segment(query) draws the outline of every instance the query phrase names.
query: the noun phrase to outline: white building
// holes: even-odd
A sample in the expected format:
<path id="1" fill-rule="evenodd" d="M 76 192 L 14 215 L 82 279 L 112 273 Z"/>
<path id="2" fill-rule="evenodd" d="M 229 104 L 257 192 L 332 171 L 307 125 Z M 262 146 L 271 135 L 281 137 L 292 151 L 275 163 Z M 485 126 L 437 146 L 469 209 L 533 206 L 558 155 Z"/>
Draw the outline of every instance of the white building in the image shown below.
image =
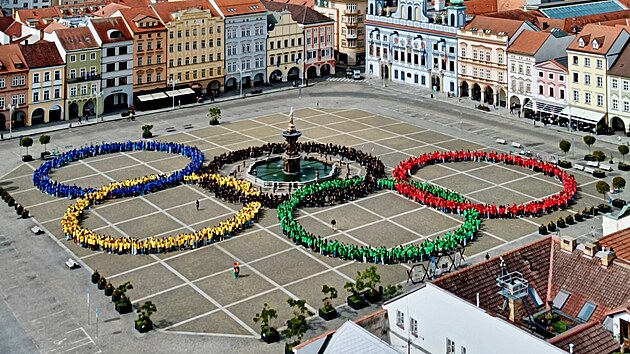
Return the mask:
<path id="1" fill-rule="evenodd" d="M 626 133 L 630 133 L 630 64 L 630 46 L 626 45 L 622 52 L 607 73 L 607 84 L 608 114 L 610 125 L 613 129 Z"/>

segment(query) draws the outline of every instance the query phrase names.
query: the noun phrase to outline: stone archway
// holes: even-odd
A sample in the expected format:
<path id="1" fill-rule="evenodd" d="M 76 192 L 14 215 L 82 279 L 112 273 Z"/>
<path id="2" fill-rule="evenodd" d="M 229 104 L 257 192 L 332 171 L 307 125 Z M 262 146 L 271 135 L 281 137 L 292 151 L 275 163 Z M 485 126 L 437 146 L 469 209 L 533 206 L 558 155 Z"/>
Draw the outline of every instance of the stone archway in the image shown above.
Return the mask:
<path id="1" fill-rule="evenodd" d="M 95 105 L 94 101 L 90 99 L 83 104 L 83 107 L 81 111 L 81 115 L 82 117 L 94 115 L 95 111 Z"/>
<path id="2" fill-rule="evenodd" d="M 481 101 L 481 88 L 479 84 L 475 83 L 472 88 L 471 93 L 471 98 L 472 100 Z"/>
<path id="3" fill-rule="evenodd" d="M 263 86 L 265 83 L 265 78 L 263 73 L 257 73 L 254 77 L 253 82 L 253 86 L 256 87 Z"/>
<path id="4" fill-rule="evenodd" d="M 321 65 L 319 71 L 319 76 L 326 76 L 331 74 L 332 73 L 332 69 L 331 65 L 326 63 L 326 64 Z"/>
<path id="5" fill-rule="evenodd" d="M 611 126 L 614 130 L 615 131 L 620 131 L 627 132 L 625 122 L 620 118 L 616 116 L 611 119 Z"/>
<path id="6" fill-rule="evenodd" d="M 466 97 L 470 95 L 470 89 L 468 84 L 466 81 L 462 81 L 461 85 L 460 86 L 460 97 Z"/>
<path id="7" fill-rule="evenodd" d="M 514 95 L 510 97 L 509 103 L 509 107 L 512 109 L 520 109 L 521 105 L 520 99 L 518 96 Z"/>
<path id="8" fill-rule="evenodd" d="M 31 126 L 43 124 L 45 123 L 45 115 L 46 111 L 42 108 L 37 108 L 32 112 L 31 117 Z"/>
<path id="9" fill-rule="evenodd" d="M 489 105 L 494 105 L 495 103 L 494 91 L 492 87 L 488 86 L 487 85 L 483 91 L 483 103 L 485 103 Z"/>
<path id="10" fill-rule="evenodd" d="M 17 110 L 13 112 L 12 121 L 12 127 L 14 128 L 21 127 L 25 127 L 26 125 L 26 113 L 20 110 Z"/>
<path id="11" fill-rule="evenodd" d="M 382 66 L 382 71 L 381 69 L 382 74 L 381 78 L 388 80 L 390 76 L 389 69 L 388 65 L 384 64 Z"/>
<path id="12" fill-rule="evenodd" d="M 49 109 L 48 116 L 48 123 L 52 122 L 59 121 L 63 120 L 63 110 L 61 106 L 59 105 L 54 105 Z"/>
<path id="13" fill-rule="evenodd" d="M 433 92 L 441 92 L 441 79 L 439 75 L 432 75 L 431 78 L 431 89 L 435 91 Z"/>
<path id="14" fill-rule="evenodd" d="M 219 81 L 218 80 L 214 80 L 210 82 L 209 82 L 206 88 L 206 95 L 211 97 L 213 95 L 216 97 L 217 94 L 219 93 L 221 85 Z"/>
<path id="15" fill-rule="evenodd" d="M 277 69 L 270 74 L 270 75 L 268 80 L 270 84 L 277 83 L 279 83 L 283 81 L 283 75 L 281 70 Z"/>
<path id="16" fill-rule="evenodd" d="M 288 71 L 287 76 L 287 81 L 291 81 L 300 79 L 300 69 L 297 67 L 293 67 Z"/>
<path id="17" fill-rule="evenodd" d="M 103 113 L 113 112 L 119 110 L 124 110 L 128 108 L 128 95 L 125 93 L 118 93 L 112 94 L 107 96 L 104 101 L 103 106 L 103 110 L 102 108 Z"/>
<path id="18" fill-rule="evenodd" d="M 79 114 L 79 107 L 77 103 L 72 103 L 69 105 L 68 112 L 68 118 L 70 119 L 74 119 L 78 118 Z"/>
<path id="19" fill-rule="evenodd" d="M 0 131 L 8 130 L 7 129 L 7 120 L 5 115 L 1 113 L 0 114 Z"/>
<path id="20" fill-rule="evenodd" d="M 311 66 L 309 67 L 308 67 L 306 72 L 307 74 L 306 78 L 312 78 L 317 77 L 317 68 L 315 66 Z"/>
<path id="21" fill-rule="evenodd" d="M 237 89 L 238 89 L 238 80 L 235 78 L 233 77 L 226 80 L 224 88 L 225 92 L 233 91 Z"/>

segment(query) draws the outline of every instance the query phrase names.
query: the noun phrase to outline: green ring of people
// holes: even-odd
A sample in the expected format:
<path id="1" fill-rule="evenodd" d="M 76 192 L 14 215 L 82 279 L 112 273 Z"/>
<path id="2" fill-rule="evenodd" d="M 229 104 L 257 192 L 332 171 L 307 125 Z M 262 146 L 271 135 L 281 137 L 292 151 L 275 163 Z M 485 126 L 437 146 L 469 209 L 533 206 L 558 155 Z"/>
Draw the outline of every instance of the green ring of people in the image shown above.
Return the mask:
<path id="1" fill-rule="evenodd" d="M 305 186 L 291 194 L 289 200 L 281 204 L 277 210 L 277 214 L 283 234 L 297 244 L 307 248 L 322 255 L 336 257 L 341 259 L 367 263 L 384 264 L 415 263 L 429 260 L 433 257 L 453 253 L 474 239 L 480 229 L 481 219 L 478 212 L 474 208 L 461 211 L 463 222 L 458 228 L 432 240 L 427 239 L 417 244 L 401 245 L 393 248 L 368 246 L 360 246 L 344 243 L 334 239 L 323 238 L 307 231 L 295 220 L 294 215 L 297 209 L 304 206 L 304 202 L 308 197 L 332 192 L 342 189 L 362 190 L 366 195 L 373 192 L 362 177 L 357 177 L 350 179 L 338 179 Z M 462 195 L 435 185 L 418 183 L 427 192 L 434 195 L 440 195 L 450 200 L 465 201 Z M 376 179 L 376 189 L 393 189 L 398 182 L 390 178 Z"/>

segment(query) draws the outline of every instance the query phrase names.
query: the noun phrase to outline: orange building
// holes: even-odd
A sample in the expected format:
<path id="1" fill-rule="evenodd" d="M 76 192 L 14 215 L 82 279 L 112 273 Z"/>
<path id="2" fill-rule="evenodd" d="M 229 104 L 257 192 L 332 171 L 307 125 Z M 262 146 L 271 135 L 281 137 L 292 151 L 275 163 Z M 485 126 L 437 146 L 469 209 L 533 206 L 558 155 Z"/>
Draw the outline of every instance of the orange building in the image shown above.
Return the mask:
<path id="1" fill-rule="evenodd" d="M 10 44 L 8 45 L 3 45 L 0 51 L 0 131 L 9 130 L 16 127 L 21 127 L 25 126 L 28 109 L 26 97 L 28 93 L 27 76 L 28 78 L 28 68 L 24 57 L 21 52 L 18 44 Z"/>

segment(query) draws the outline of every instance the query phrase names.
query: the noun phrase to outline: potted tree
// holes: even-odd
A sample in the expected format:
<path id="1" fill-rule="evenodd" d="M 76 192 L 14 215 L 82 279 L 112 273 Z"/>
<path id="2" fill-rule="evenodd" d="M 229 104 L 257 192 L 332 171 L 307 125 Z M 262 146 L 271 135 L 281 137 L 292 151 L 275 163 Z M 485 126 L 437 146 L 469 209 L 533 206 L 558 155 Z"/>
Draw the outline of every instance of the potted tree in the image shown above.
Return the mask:
<path id="1" fill-rule="evenodd" d="M 40 155 L 41 159 L 45 159 L 46 156 L 50 155 L 50 152 L 47 151 L 46 145 L 49 143 L 50 143 L 50 136 L 44 134 L 39 137 L 39 140 L 40 144 L 44 145 L 44 150 Z"/>
<path id="2" fill-rule="evenodd" d="M 153 328 L 153 324 L 150 318 L 151 315 L 157 311 L 156 306 L 150 301 L 146 301 L 137 311 L 138 317 L 135 321 L 135 329 L 141 333 L 145 333 L 149 331 Z"/>
<path id="3" fill-rule="evenodd" d="M 219 125 L 221 117 L 221 112 L 220 108 L 216 107 L 211 107 L 208 111 L 207 116 L 209 120 L 209 124 L 212 125 Z"/>
<path id="4" fill-rule="evenodd" d="M 254 322 L 256 323 L 260 322 L 261 326 L 261 339 L 268 344 L 276 342 L 279 340 L 279 333 L 274 327 L 270 326 L 270 320 L 277 318 L 277 311 L 269 307 L 268 303 L 265 303 L 260 313 L 257 313 L 253 319 Z"/>
<path id="5" fill-rule="evenodd" d="M 354 283 L 350 282 L 346 282 L 343 288 L 351 294 L 347 298 L 347 305 L 353 309 L 358 310 L 363 308 L 367 306 L 367 304 L 364 299 L 361 293 L 365 288 L 365 285 L 361 277 L 361 273 L 357 271 L 357 277 Z"/>
<path id="6" fill-rule="evenodd" d="M 620 176 L 617 176 L 613 178 L 612 182 L 612 186 L 614 190 L 617 194 L 617 198 L 612 201 L 612 205 L 615 207 L 619 208 L 623 207 L 626 203 L 625 200 L 623 200 L 619 198 L 621 191 L 625 188 L 626 184 L 626 182 L 624 178 Z"/>
<path id="7" fill-rule="evenodd" d="M 556 226 L 554 222 L 553 221 L 549 221 L 547 225 L 547 228 L 549 232 L 555 232 L 556 230 Z"/>
<path id="8" fill-rule="evenodd" d="M 604 181 L 598 181 L 596 184 L 596 192 L 602 194 L 604 199 L 604 203 L 603 203 L 598 206 L 598 210 L 601 212 L 606 213 L 610 211 L 611 207 L 607 204 L 606 203 L 606 193 L 610 192 L 610 188 L 609 184 Z"/>
<path id="9" fill-rule="evenodd" d="M 332 304 L 332 300 L 336 299 L 338 296 L 338 291 L 333 287 L 331 287 L 325 284 L 322 288 L 322 293 L 326 296 L 322 299 L 323 305 L 319 310 L 319 316 L 327 321 L 331 320 L 337 317 L 337 313 L 335 308 Z"/>
<path id="10" fill-rule="evenodd" d="M 147 124 L 147 125 L 142 126 L 143 133 L 142 134 L 142 138 L 147 139 L 153 138 L 152 137 L 152 133 L 151 131 L 153 127 L 153 125 L 151 125 Z"/>
<path id="11" fill-rule="evenodd" d="M 539 227 L 539 234 L 543 235 L 547 235 L 548 231 L 546 225 L 542 224 Z"/>
<path id="12" fill-rule="evenodd" d="M 371 266 L 365 270 L 362 275 L 363 281 L 365 285 L 364 299 L 373 304 L 380 301 L 382 296 L 381 292 L 376 290 L 376 286 L 380 281 L 380 276 L 377 272 L 377 268 L 375 266 Z"/>
<path id="13" fill-rule="evenodd" d="M 593 157 L 590 152 L 590 147 L 596 142 L 596 138 L 590 135 L 588 135 L 583 137 L 584 142 L 588 147 L 589 153 L 583 158 L 587 161 L 594 161 Z"/>
<path id="14" fill-rule="evenodd" d="M 582 222 L 584 219 L 583 214 L 579 211 L 577 211 L 574 218 L 575 218 L 575 221 L 580 222 Z"/>
<path id="15" fill-rule="evenodd" d="M 100 290 L 104 290 L 107 284 L 106 278 L 102 276 L 101 277 L 98 282 L 98 289 Z"/>
<path id="16" fill-rule="evenodd" d="M 114 288 L 111 282 L 107 282 L 107 286 L 106 284 L 104 291 L 105 296 L 112 296 L 113 294 Z"/>
<path id="17" fill-rule="evenodd" d="M 23 212 L 24 208 L 21 204 L 17 204 L 15 210 L 16 208 L 16 211 L 17 215 L 21 217 L 21 216 Z"/>
<path id="18" fill-rule="evenodd" d="M 305 300 L 295 300 L 290 298 L 286 301 L 293 310 L 293 317 L 287 321 L 287 328 L 281 332 L 286 338 L 287 341 L 285 345 L 285 353 L 292 353 L 293 347 L 301 343 L 301 339 L 308 329 L 306 318 L 314 314 L 306 308 Z"/>
<path id="19" fill-rule="evenodd" d="M 630 165 L 626 164 L 625 163 L 625 155 L 629 153 L 630 152 L 630 148 L 626 145 L 619 145 L 618 148 L 619 153 L 622 155 L 622 161 L 618 163 L 618 169 L 622 171 L 630 171 Z"/>
<path id="20" fill-rule="evenodd" d="M 557 227 L 561 228 L 565 228 L 566 227 L 566 223 L 564 219 L 562 217 L 558 217 L 558 218 L 556 222 Z"/>
<path id="21" fill-rule="evenodd" d="M 565 221 L 567 225 L 571 225 L 575 224 L 575 221 L 573 216 L 572 215 L 568 215 L 565 219 Z"/>
<path id="22" fill-rule="evenodd" d="M 121 314 L 125 314 L 131 312 L 132 308 L 131 302 L 129 298 L 126 294 L 127 291 L 133 289 L 133 287 L 130 282 L 125 282 L 127 283 L 122 284 L 115 289 L 112 295 L 112 299 L 114 302 L 116 311 Z M 115 297 L 118 300 L 114 300 Z"/>
<path id="23" fill-rule="evenodd" d="M 567 152 L 569 152 L 571 148 L 571 144 L 569 141 L 565 140 L 561 140 L 559 144 L 560 151 L 561 150 L 564 154 L 564 160 L 560 161 L 558 163 L 560 167 L 565 168 L 569 168 L 573 165 L 572 164 L 571 162 L 566 160 L 566 156 Z"/>
<path id="24" fill-rule="evenodd" d="M 29 210 L 26 208 L 25 207 L 22 213 L 21 212 L 21 216 L 24 220 L 25 219 L 29 217 Z"/>
<path id="25" fill-rule="evenodd" d="M 33 139 L 29 137 L 22 137 L 20 141 L 20 146 L 21 146 L 26 148 L 26 155 L 22 156 L 23 163 L 24 162 L 32 161 L 33 160 L 32 156 L 28 154 L 28 148 L 33 145 Z"/>
<path id="26" fill-rule="evenodd" d="M 91 280 L 93 284 L 97 284 L 100 279 L 100 275 L 98 271 L 96 270 L 92 273 Z"/>
<path id="27" fill-rule="evenodd" d="M 398 284 L 396 285 L 388 284 L 385 288 L 383 292 L 383 297 L 387 299 L 390 299 L 396 296 L 401 293 L 402 293 L 402 285 Z"/>

